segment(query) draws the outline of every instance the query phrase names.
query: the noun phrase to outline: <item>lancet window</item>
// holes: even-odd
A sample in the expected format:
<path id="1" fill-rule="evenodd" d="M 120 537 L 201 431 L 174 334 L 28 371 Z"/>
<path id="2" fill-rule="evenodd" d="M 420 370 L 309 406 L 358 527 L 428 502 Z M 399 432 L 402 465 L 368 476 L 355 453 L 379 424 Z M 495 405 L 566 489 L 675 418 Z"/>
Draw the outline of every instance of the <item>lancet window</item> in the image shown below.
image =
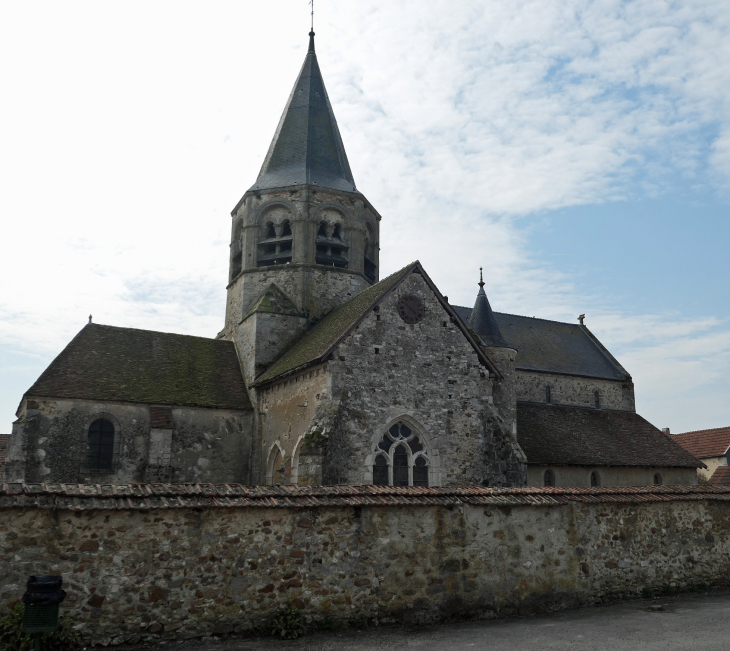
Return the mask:
<path id="1" fill-rule="evenodd" d="M 426 450 L 417 433 L 406 424 L 401 421 L 390 427 L 378 444 L 373 465 L 373 484 L 378 485 L 409 486 L 429 486 L 429 469 L 430 465 Z"/>
<path id="2" fill-rule="evenodd" d="M 324 221 L 319 224 L 316 240 L 315 260 L 317 264 L 333 267 L 347 269 L 349 264 L 348 255 L 349 248 L 345 242 L 343 236 L 341 224 L 337 223 L 331 225 Z"/>
<path id="3" fill-rule="evenodd" d="M 237 276 L 242 271 L 242 222 L 239 220 L 235 226 L 233 239 L 231 245 L 231 280 Z"/>
<path id="4" fill-rule="evenodd" d="M 289 263 L 292 259 L 293 236 L 290 221 L 285 219 L 282 223 L 276 224 L 269 222 L 263 226 L 263 239 L 259 242 L 258 251 L 257 266 L 262 267 Z"/>

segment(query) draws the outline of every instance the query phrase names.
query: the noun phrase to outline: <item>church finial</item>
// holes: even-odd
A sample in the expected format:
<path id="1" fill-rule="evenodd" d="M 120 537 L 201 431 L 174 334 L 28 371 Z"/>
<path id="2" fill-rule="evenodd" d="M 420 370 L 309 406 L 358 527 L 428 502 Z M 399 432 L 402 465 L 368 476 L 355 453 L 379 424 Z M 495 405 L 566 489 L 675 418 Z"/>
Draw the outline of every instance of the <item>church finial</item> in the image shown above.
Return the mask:
<path id="1" fill-rule="evenodd" d="M 89 319 L 88 323 L 91 324 L 92 322 L 92 316 L 90 313 L 89 318 Z"/>
<path id="2" fill-rule="evenodd" d="M 480 268 L 480 282 L 477 284 L 481 287 L 479 288 L 483 288 L 485 284 L 483 280 L 483 276 L 482 272 L 483 268 L 481 266 Z"/>
<path id="3" fill-rule="evenodd" d="M 310 38 L 308 52 L 315 52 L 314 43 L 314 37 L 315 35 L 313 27 L 313 12 L 314 14 L 313 4 L 314 0 L 310 0 L 309 4 L 311 5 L 311 26 L 309 34 Z"/>

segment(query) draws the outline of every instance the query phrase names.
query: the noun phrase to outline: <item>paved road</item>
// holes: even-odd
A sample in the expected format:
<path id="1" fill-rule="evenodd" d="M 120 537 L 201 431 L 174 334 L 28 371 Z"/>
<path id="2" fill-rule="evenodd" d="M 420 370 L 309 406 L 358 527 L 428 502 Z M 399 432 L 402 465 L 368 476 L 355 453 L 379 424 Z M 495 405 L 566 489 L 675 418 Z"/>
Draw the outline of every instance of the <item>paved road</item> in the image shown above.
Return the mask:
<path id="1" fill-rule="evenodd" d="M 730 593 L 719 594 L 685 595 L 650 601 L 637 601 L 558 613 L 551 616 L 424 627 L 413 629 L 394 627 L 371 627 L 365 630 L 312 634 L 298 640 L 284 641 L 271 638 L 227 640 L 216 642 L 190 642 L 183 644 L 165 645 L 165 649 L 189 651 L 375 651 L 416 649 L 420 651 L 474 651 L 483 649 L 490 651 L 526 651 L 552 649 L 564 651 L 685 651 L 728 651 L 730 647 Z M 664 611 L 649 610 L 660 605 Z"/>

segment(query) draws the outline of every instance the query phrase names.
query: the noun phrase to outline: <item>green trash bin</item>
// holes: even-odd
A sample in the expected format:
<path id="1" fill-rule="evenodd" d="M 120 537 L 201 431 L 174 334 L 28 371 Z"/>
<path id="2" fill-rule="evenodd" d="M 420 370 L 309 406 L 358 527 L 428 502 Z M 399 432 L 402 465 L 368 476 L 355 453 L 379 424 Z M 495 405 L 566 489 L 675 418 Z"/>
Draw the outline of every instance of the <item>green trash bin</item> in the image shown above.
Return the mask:
<path id="1" fill-rule="evenodd" d="M 25 606 L 22 622 L 22 627 L 34 640 L 34 651 L 39 651 L 41 638 L 43 634 L 55 632 L 58 628 L 59 614 L 59 604 L 65 599 L 65 591 L 61 590 L 62 580 L 60 576 L 30 576 L 27 585 L 27 590 L 22 599 Z"/>

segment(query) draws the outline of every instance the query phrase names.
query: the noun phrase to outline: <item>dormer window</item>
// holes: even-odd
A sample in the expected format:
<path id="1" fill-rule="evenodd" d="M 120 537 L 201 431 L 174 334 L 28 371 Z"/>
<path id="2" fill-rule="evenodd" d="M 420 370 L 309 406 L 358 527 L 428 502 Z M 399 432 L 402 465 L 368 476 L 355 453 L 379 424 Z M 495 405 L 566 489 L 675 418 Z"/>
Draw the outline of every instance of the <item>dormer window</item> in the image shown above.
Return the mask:
<path id="1" fill-rule="evenodd" d="M 316 239 L 315 260 L 317 264 L 333 267 L 347 269 L 349 264 L 348 255 L 349 248 L 344 241 L 341 224 L 335 223 L 331 231 L 332 233 L 331 238 L 328 234 L 331 230 L 326 222 L 321 222 L 318 231 Z"/>
<path id="2" fill-rule="evenodd" d="M 292 254 L 293 238 L 290 221 L 285 219 L 280 225 L 276 225 L 272 222 L 268 222 L 263 230 L 263 239 L 259 242 L 258 251 L 257 266 L 262 267 L 289 263 L 292 259 Z"/>

